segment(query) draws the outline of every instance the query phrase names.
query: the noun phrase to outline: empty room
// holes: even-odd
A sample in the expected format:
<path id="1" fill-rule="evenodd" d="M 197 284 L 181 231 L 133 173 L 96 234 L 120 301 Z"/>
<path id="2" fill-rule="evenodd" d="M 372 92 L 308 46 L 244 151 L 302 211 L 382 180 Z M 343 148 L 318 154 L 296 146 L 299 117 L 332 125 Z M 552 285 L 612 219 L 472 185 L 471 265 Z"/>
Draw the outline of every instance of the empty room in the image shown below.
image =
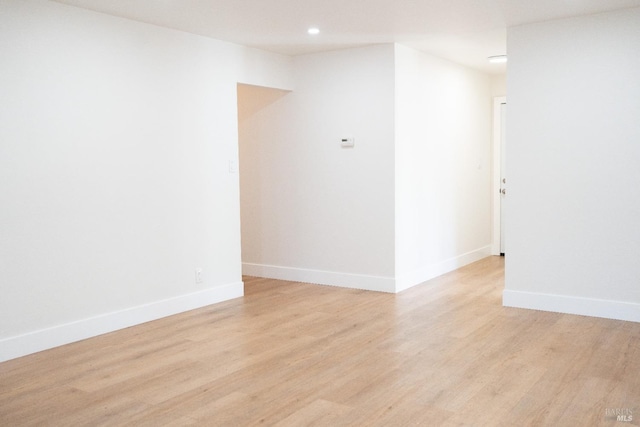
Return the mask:
<path id="1" fill-rule="evenodd" d="M 311 2 L 304 0 L 0 0 L 0 426 L 168 425 L 487 426 L 499 425 L 584 426 L 640 425 L 640 31 L 640 0 L 460 0 Z"/>

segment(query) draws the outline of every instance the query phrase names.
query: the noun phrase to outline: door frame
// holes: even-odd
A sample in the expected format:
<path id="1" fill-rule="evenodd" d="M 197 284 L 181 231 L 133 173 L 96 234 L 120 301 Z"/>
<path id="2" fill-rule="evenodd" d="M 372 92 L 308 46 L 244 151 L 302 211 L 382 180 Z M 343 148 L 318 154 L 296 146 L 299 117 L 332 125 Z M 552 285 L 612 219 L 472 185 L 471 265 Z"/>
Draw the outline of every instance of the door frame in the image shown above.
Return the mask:
<path id="1" fill-rule="evenodd" d="M 492 152 L 493 154 L 492 163 L 492 240 L 491 251 L 492 255 L 500 255 L 501 250 L 500 246 L 501 226 L 501 214 L 500 210 L 501 198 L 500 189 L 501 191 L 501 157 L 502 121 L 501 106 L 506 103 L 506 96 L 493 97 L 493 129 Z"/>

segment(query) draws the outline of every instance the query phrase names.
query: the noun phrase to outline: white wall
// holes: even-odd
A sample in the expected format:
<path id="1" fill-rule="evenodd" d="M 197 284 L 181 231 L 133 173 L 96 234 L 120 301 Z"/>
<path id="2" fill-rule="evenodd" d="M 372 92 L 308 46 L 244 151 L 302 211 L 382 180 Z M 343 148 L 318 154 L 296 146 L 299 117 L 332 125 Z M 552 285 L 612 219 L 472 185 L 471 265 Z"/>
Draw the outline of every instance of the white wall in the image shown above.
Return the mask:
<path id="1" fill-rule="evenodd" d="M 505 305 L 640 321 L 640 226 L 640 87 L 640 8 L 617 12 L 522 26 L 509 29 L 509 47 L 508 99 L 509 105 L 508 135 L 509 201 L 507 223 L 508 253 L 504 299 Z"/>
<path id="2" fill-rule="evenodd" d="M 491 240 L 491 189 L 490 184 L 491 162 L 491 85 L 489 76 L 403 46 L 397 45 L 396 50 L 396 140 L 395 144 L 396 230 L 396 273 L 398 291 L 489 255 Z"/>
<path id="3" fill-rule="evenodd" d="M 504 97 L 507 95 L 506 88 L 506 74 L 499 74 L 490 76 L 491 88 L 491 93 L 492 97 Z"/>
<path id="4" fill-rule="evenodd" d="M 290 59 L 171 30 L 120 19 L 46 1 L 1 1 L 0 7 L 0 236 L 0 361 L 191 308 L 242 295 L 238 174 L 229 174 L 228 161 L 237 158 L 236 80 L 281 86 L 291 85 Z M 195 284 L 194 269 L 203 268 L 204 282 Z"/>
<path id="5" fill-rule="evenodd" d="M 242 191 L 243 260 L 245 273 L 285 279 L 389 291 L 394 291 L 394 78 L 393 45 L 377 46 L 301 56 L 294 59 L 295 90 L 258 110 L 240 123 Z M 339 141 L 346 136 L 355 136 L 355 149 L 342 149 Z"/>
<path id="6" fill-rule="evenodd" d="M 488 76 L 396 44 L 302 56 L 295 59 L 295 91 L 288 93 L 260 88 L 242 88 L 241 106 L 246 103 L 240 122 L 243 267 L 246 274 L 393 292 L 402 290 L 490 254 L 490 187 L 491 83 Z M 355 136 L 354 149 L 340 149 L 339 141 L 342 136 Z"/>

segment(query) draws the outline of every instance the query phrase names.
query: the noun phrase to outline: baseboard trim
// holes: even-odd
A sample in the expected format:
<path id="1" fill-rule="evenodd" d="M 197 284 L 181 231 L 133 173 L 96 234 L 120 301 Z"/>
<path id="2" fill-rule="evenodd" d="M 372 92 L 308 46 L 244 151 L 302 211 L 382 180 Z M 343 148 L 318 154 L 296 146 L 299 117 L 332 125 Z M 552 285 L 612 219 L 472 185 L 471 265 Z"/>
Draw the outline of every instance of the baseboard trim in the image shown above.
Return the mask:
<path id="1" fill-rule="evenodd" d="M 448 273 L 452 271 L 492 255 L 492 246 L 489 245 L 449 259 L 444 261 L 417 269 L 406 275 L 400 278 L 396 282 L 396 292 L 400 292 L 444 274 Z"/>
<path id="2" fill-rule="evenodd" d="M 243 263 L 242 267 L 244 275 L 282 280 L 315 284 L 366 290 L 393 293 L 395 292 L 395 280 L 391 277 L 374 276 L 333 272 L 328 271 L 305 269 L 249 263 Z"/>
<path id="3" fill-rule="evenodd" d="M 579 315 L 636 322 L 640 322 L 640 304 L 616 301 L 538 293 L 508 290 L 503 290 L 503 306 Z"/>
<path id="4" fill-rule="evenodd" d="M 56 347 L 151 321 L 239 297 L 244 296 L 244 287 L 243 282 L 235 282 L 200 291 L 138 306 L 127 309 L 40 330 L 21 335 L 0 340 L 0 362 L 20 357 Z"/>

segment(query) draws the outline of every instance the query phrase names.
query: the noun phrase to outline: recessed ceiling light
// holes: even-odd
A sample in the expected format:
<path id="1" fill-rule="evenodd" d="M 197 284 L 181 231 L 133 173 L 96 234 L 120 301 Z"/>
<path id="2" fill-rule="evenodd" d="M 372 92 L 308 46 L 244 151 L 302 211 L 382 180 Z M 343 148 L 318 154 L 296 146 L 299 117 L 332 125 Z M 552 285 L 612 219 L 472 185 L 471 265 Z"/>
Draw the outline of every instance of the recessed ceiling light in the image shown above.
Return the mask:
<path id="1" fill-rule="evenodd" d="M 316 35 L 320 33 L 320 31 L 319 29 L 315 27 L 312 27 L 308 29 L 308 34 L 312 35 Z"/>
<path id="2" fill-rule="evenodd" d="M 488 58 L 488 59 L 490 63 L 506 63 L 507 61 L 507 55 L 495 55 L 497 56 L 492 56 Z"/>

